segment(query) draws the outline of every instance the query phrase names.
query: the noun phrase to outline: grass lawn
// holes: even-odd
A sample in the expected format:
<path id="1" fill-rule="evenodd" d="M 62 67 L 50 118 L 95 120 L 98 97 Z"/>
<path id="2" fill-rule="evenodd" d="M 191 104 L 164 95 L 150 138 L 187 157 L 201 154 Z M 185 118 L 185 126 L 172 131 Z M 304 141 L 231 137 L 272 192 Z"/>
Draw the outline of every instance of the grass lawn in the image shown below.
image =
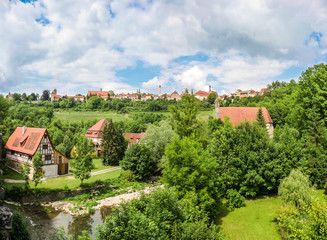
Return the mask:
<path id="1" fill-rule="evenodd" d="M 87 120 L 95 120 L 93 119 L 100 120 L 106 118 L 111 118 L 115 123 L 115 121 L 126 120 L 132 120 L 130 119 L 128 114 L 121 114 L 109 112 L 88 112 L 70 111 L 64 112 L 55 112 L 54 114 L 57 118 L 61 120 L 65 120 L 74 122 L 78 122 L 82 120 L 86 121 Z"/>
<path id="2" fill-rule="evenodd" d="M 111 168 L 111 166 L 104 166 L 102 163 L 102 159 L 100 158 L 93 158 L 93 163 L 95 168 L 91 170 L 93 171 L 92 172 L 103 170 Z M 73 164 L 76 159 L 70 159 L 70 169 L 74 170 L 73 169 Z"/>
<path id="3" fill-rule="evenodd" d="M 79 179 L 75 179 L 73 175 L 68 175 L 70 176 L 65 176 L 52 178 L 48 178 L 36 187 L 39 188 L 59 189 L 63 189 L 67 186 L 70 189 L 77 189 L 80 185 L 80 181 Z M 120 169 L 109 172 L 93 176 L 92 175 L 90 179 L 84 181 L 84 183 L 92 183 L 98 180 L 103 180 L 115 178 L 119 176 L 121 171 L 123 170 Z M 15 183 L 5 183 L 6 187 L 10 188 L 13 186 L 18 186 L 23 187 L 23 183 L 19 184 Z M 30 183 L 31 188 L 34 188 L 34 184 L 35 183 L 31 182 Z"/>
<path id="4" fill-rule="evenodd" d="M 23 176 L 15 171 L 11 169 L 7 168 L 9 169 L 5 170 L 4 175 L 0 175 L 0 179 L 9 179 L 20 180 L 24 180 Z"/>
<path id="5" fill-rule="evenodd" d="M 260 199 L 254 200 L 250 200 L 246 202 L 246 206 L 235 210 L 231 212 L 226 216 L 221 219 L 222 223 L 222 231 L 228 239 L 233 240 L 263 240 L 261 239 L 269 240 L 282 239 L 280 237 L 275 219 L 275 215 L 277 210 L 280 206 L 280 198 L 276 197 L 272 197 L 270 198 Z"/>

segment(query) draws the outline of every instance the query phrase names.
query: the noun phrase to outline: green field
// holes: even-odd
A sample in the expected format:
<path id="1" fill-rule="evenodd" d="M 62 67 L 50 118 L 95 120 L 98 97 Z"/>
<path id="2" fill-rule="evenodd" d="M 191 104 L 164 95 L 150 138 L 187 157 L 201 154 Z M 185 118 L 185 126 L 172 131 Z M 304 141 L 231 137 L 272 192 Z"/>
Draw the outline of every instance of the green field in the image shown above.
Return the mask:
<path id="1" fill-rule="evenodd" d="M 232 240 L 275 240 L 281 239 L 278 230 L 276 222 L 276 212 L 280 206 L 280 198 L 276 197 L 267 198 L 254 200 L 248 200 L 246 203 L 246 207 L 239 208 L 230 213 L 226 216 L 221 219 L 222 223 L 222 231 L 226 238 Z"/>
<path id="2" fill-rule="evenodd" d="M 55 112 L 54 115 L 59 119 L 65 121 L 65 120 L 74 122 L 90 120 L 100 120 L 106 118 L 110 118 L 114 121 L 129 120 L 133 120 L 130 116 L 134 113 L 126 114 L 121 114 L 110 112 L 99 112 L 95 111 L 93 112 L 87 111 L 83 112 L 83 111 L 79 112 L 75 111 L 66 111 L 64 112 Z M 198 115 L 200 119 L 204 120 L 208 120 L 209 116 L 214 116 L 214 110 L 210 111 L 199 111 Z M 171 114 L 168 112 L 154 112 L 152 113 L 158 114 L 162 114 L 167 116 Z M 137 113 L 143 113 L 141 112 L 134 112 Z"/>
<path id="3" fill-rule="evenodd" d="M 109 112 L 80 112 L 72 111 L 69 111 L 65 112 L 55 112 L 54 114 L 58 119 L 63 120 L 72 121 L 74 122 L 92 120 L 100 120 L 106 118 L 110 118 L 114 121 L 127 120 L 131 120 L 131 119 L 128 114 L 121 114 Z"/>

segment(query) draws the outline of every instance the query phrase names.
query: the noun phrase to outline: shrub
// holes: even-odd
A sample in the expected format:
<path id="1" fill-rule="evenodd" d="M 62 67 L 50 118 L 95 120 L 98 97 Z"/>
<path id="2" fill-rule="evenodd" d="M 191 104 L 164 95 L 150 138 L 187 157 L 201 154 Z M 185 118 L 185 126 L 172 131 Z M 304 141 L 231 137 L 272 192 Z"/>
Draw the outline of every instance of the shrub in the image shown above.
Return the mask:
<path id="1" fill-rule="evenodd" d="M 289 176 L 282 180 L 280 185 L 279 188 L 278 193 L 281 197 L 282 201 L 286 203 L 291 203 L 297 205 L 299 205 L 301 201 L 302 202 L 309 204 L 311 202 L 313 194 L 313 190 L 310 185 L 311 185 L 310 181 L 301 171 L 297 170 L 292 170 Z"/>
<path id="2" fill-rule="evenodd" d="M 154 172 L 156 165 L 150 151 L 149 147 L 143 144 L 132 144 L 128 149 L 125 154 L 125 156 L 121 162 L 120 161 L 120 166 L 121 166 L 123 170 L 127 170 L 131 172 L 135 176 L 136 180 L 141 180 L 151 176 Z"/>
<path id="3" fill-rule="evenodd" d="M 239 192 L 234 189 L 228 189 L 226 193 L 226 198 L 228 201 L 228 209 L 231 211 L 236 208 L 241 208 L 239 207 L 245 206 L 245 199 Z"/>

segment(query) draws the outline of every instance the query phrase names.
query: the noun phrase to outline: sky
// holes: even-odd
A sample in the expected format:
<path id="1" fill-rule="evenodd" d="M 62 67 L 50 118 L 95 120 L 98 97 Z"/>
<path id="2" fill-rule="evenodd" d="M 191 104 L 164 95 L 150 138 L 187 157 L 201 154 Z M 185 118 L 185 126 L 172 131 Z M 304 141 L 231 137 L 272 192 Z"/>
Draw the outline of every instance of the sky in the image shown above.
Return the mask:
<path id="1" fill-rule="evenodd" d="M 315 64 L 327 61 L 327 1 L 323 0 L 175 0 L 38 0 L 0 0 L 0 93 L 17 92 L 24 93 L 41 92 L 45 89 L 57 89 L 58 93 L 64 95 L 87 94 L 87 90 L 112 90 L 116 93 L 125 92 L 136 92 L 137 88 L 144 92 L 157 93 L 160 84 L 163 93 L 182 92 L 185 88 L 208 91 L 209 86 L 220 94 L 233 92 L 237 89 L 252 89 L 259 90 L 275 80 L 286 81 L 293 79 L 297 80 L 303 71 Z"/>

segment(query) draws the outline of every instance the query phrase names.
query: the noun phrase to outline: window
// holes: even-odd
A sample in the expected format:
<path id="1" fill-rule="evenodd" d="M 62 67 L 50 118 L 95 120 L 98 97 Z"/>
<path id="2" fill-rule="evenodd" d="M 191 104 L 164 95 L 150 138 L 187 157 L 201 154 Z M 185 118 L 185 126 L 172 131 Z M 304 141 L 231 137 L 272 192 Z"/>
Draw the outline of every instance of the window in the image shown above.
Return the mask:
<path id="1" fill-rule="evenodd" d="M 48 149 L 48 145 L 47 144 L 43 144 L 42 150 L 43 149 Z"/>
<path id="2" fill-rule="evenodd" d="M 51 160 L 51 155 L 45 155 L 45 160 L 48 161 L 46 160 Z"/>

